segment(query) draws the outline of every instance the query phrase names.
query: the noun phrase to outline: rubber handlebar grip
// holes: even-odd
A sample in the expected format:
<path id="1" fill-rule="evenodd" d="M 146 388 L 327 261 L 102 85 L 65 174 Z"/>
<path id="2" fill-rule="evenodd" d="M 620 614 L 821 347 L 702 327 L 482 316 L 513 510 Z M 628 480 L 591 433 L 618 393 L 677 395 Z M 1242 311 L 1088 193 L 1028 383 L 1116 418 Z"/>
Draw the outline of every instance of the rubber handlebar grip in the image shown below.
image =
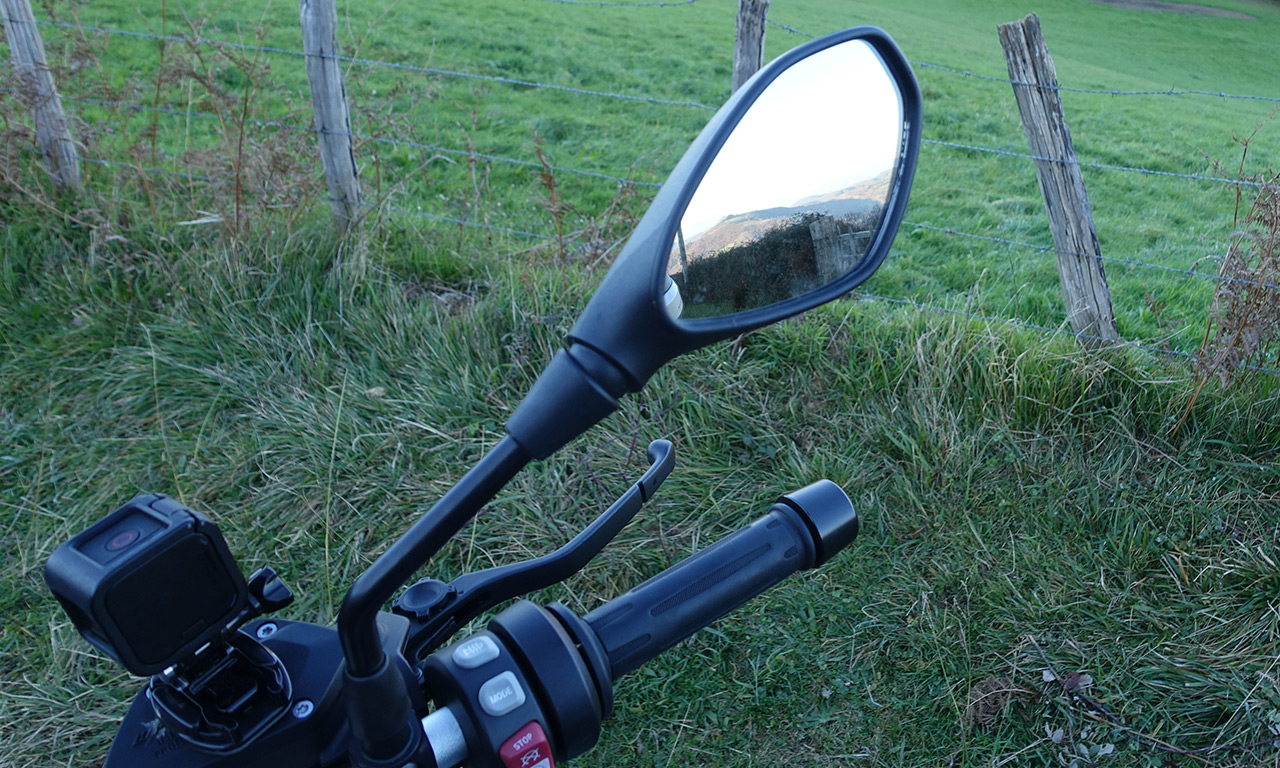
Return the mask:
<path id="1" fill-rule="evenodd" d="M 857 515 L 847 497 L 834 483 L 821 481 L 780 499 L 764 516 L 666 570 L 586 615 L 583 620 L 594 630 L 608 656 L 613 680 L 630 672 L 798 570 L 811 568 L 824 562 L 857 534 Z"/>

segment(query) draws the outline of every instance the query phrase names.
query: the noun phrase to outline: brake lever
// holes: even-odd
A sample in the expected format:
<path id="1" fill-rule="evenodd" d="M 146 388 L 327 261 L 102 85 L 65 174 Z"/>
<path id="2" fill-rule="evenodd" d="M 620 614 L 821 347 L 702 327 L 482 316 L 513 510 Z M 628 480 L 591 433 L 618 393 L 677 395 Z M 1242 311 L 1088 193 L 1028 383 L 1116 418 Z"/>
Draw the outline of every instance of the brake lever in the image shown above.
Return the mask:
<path id="1" fill-rule="evenodd" d="M 594 521 L 566 544 L 553 552 L 534 559 L 492 568 L 464 575 L 447 584 L 434 579 L 423 579 L 411 586 L 393 602 L 392 611 L 410 619 L 411 625 L 403 656 L 412 663 L 425 659 L 471 620 L 500 603 L 558 583 L 580 570 L 632 520 L 644 503 L 650 500 L 675 466 L 674 448 L 668 440 L 654 440 L 645 451 L 651 467 L 631 487 Z"/>

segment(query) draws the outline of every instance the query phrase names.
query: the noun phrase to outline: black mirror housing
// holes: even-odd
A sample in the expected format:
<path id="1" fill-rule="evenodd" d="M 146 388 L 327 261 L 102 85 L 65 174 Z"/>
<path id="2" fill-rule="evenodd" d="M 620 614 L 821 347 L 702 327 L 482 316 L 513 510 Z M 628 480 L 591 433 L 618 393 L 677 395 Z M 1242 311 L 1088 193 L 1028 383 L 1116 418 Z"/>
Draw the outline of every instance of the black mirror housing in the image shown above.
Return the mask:
<path id="1" fill-rule="evenodd" d="M 616 364 L 626 378 L 628 391 L 636 392 L 657 369 L 679 354 L 752 330 L 827 302 L 853 289 L 877 269 L 887 253 L 901 220 L 914 174 L 920 138 L 921 94 L 908 62 L 888 35 L 875 27 L 859 27 L 829 35 L 790 51 L 769 64 L 729 99 L 691 146 L 659 192 L 615 264 L 569 334 L 569 341 L 589 347 Z M 670 246 L 676 224 L 719 149 L 757 98 L 780 74 L 799 61 L 828 48 L 853 40 L 863 40 L 877 52 L 901 92 L 904 125 L 899 170 L 885 206 L 884 221 L 859 268 L 813 293 L 778 304 L 725 317 L 678 322 L 669 315 L 661 299 L 666 254 Z"/>

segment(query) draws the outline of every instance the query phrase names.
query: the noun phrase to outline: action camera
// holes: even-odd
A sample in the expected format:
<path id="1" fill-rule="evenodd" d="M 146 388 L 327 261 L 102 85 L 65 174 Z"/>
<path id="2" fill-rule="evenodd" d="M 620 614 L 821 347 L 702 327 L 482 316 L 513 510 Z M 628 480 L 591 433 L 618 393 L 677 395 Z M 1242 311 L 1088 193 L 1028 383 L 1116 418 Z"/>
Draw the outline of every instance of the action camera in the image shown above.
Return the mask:
<path id="1" fill-rule="evenodd" d="M 45 569 L 45 581 L 83 636 L 93 645 L 111 656 L 132 673 L 143 676 L 156 674 L 195 654 L 203 646 L 219 639 L 227 626 L 241 614 L 248 598 L 247 584 L 217 527 L 207 518 L 164 495 L 150 494 L 138 496 L 59 547 L 50 558 Z"/>

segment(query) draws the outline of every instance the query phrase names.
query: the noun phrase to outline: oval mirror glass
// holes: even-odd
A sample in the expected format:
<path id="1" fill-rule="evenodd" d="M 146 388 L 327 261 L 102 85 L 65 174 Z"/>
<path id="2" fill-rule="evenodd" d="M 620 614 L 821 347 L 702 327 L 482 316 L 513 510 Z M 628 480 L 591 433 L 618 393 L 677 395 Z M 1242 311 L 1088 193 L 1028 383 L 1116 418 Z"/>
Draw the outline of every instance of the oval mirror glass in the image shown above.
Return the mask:
<path id="1" fill-rule="evenodd" d="M 757 97 L 717 154 L 683 214 L 669 256 L 667 290 L 680 292 L 665 304 L 682 319 L 717 317 L 760 308 L 811 292 L 849 273 L 861 263 L 873 242 L 894 184 L 902 146 L 903 110 L 896 82 L 870 44 L 854 39 L 824 49 L 786 69 Z"/>

